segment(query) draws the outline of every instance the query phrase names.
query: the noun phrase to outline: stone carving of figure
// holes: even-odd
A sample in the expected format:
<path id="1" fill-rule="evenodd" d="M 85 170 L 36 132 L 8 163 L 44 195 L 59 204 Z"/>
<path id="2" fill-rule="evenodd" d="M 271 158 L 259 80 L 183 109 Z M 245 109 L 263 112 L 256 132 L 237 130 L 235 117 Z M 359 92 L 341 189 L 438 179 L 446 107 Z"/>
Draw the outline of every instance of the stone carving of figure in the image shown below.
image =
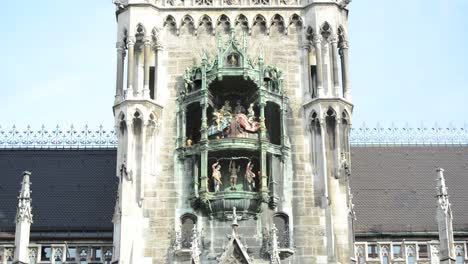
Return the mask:
<path id="1" fill-rule="evenodd" d="M 344 175 L 348 177 L 351 176 L 351 170 L 350 165 L 347 159 L 346 160 L 346 155 L 343 151 L 341 154 L 341 165 Z"/>
<path id="2" fill-rule="evenodd" d="M 234 54 L 230 54 L 232 55 L 229 55 L 229 64 L 232 66 L 237 66 L 237 60 L 235 55 Z"/>
<path id="3" fill-rule="evenodd" d="M 246 167 L 245 177 L 247 181 L 247 185 L 248 191 L 254 191 L 255 189 L 255 178 L 256 176 L 254 172 L 253 171 L 254 163 L 253 165 L 251 161 L 249 161 Z"/>
<path id="4" fill-rule="evenodd" d="M 253 108 L 254 104 L 252 103 L 251 103 L 247 111 L 248 113 L 247 115 L 249 123 L 253 123 L 255 118 L 255 113 Z"/>
<path id="5" fill-rule="evenodd" d="M 224 110 L 224 115 L 230 115 L 232 112 L 232 107 L 230 105 L 230 101 L 228 100 L 226 100 L 222 108 L 223 112 Z"/>
<path id="6" fill-rule="evenodd" d="M 235 161 L 231 160 L 229 166 L 230 178 L 231 190 L 236 190 L 236 187 L 235 187 L 237 183 L 238 174 L 240 171 L 240 166 L 236 167 Z"/>
<path id="7" fill-rule="evenodd" d="M 222 185 L 221 174 L 221 165 L 219 165 L 219 161 L 216 161 L 212 166 L 212 171 L 213 169 L 212 176 L 214 182 L 215 192 L 219 192 L 220 188 L 220 185 Z"/>
<path id="8" fill-rule="evenodd" d="M 244 106 L 241 105 L 241 100 L 237 100 L 237 104 L 235 108 L 235 114 L 242 114 L 240 113 L 244 114 L 246 111 L 244 107 Z"/>
<path id="9" fill-rule="evenodd" d="M 213 112 L 213 119 L 214 123 L 216 126 L 219 131 L 221 127 L 222 114 L 220 110 L 219 112 L 216 108 Z"/>

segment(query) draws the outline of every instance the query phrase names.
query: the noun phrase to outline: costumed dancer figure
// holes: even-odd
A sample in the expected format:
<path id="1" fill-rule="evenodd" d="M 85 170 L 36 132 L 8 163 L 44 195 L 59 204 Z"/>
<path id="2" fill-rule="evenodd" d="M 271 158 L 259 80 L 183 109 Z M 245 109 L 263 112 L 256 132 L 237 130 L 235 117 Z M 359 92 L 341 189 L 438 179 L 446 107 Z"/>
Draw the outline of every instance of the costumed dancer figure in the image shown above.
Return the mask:
<path id="1" fill-rule="evenodd" d="M 236 186 L 237 182 L 238 174 L 240 171 L 240 167 L 239 165 L 237 169 L 236 166 L 235 161 L 231 160 L 229 166 L 230 178 L 231 190 L 236 190 Z"/>
<path id="2" fill-rule="evenodd" d="M 245 177 L 247 181 L 247 185 L 248 191 L 252 191 L 251 192 L 255 190 L 255 178 L 256 176 L 254 172 L 252 171 L 254 166 L 251 161 L 249 161 L 246 168 Z"/>
<path id="3" fill-rule="evenodd" d="M 221 184 L 222 186 L 221 174 L 220 169 L 221 171 L 221 165 L 219 165 L 219 161 L 216 161 L 212 166 L 212 176 L 214 184 L 215 190 L 215 192 L 219 192 L 220 186 Z"/>

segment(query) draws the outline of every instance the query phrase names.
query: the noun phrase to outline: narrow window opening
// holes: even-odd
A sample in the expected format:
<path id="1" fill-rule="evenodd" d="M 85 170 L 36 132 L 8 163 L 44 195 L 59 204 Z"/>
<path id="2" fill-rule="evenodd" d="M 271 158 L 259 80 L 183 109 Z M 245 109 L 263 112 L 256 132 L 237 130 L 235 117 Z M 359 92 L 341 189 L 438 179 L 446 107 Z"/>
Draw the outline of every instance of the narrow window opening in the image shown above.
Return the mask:
<path id="1" fill-rule="evenodd" d="M 150 65 L 149 82 L 150 98 L 154 100 L 155 98 L 155 67 L 151 66 Z"/>
<path id="2" fill-rule="evenodd" d="M 375 259 L 379 257 L 379 255 L 378 246 L 374 244 L 370 244 L 369 246 L 368 244 L 368 258 L 370 258 Z"/>

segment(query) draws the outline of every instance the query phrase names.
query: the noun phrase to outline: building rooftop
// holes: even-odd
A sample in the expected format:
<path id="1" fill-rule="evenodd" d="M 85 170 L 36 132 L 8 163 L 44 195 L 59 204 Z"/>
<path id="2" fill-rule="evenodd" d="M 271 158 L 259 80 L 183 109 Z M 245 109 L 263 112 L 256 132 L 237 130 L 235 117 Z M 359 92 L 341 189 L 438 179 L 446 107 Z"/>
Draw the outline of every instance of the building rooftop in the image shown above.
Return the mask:
<path id="1" fill-rule="evenodd" d="M 436 167 L 443 167 L 454 214 L 454 229 L 468 231 L 468 191 L 468 146 L 448 146 L 353 146 L 352 151 L 352 170 L 351 183 L 357 220 L 355 224 L 357 232 L 374 233 L 417 231 L 436 231 L 435 213 L 436 209 Z M 10 232 L 14 230 L 14 221 L 22 172 L 26 170 L 31 170 L 33 218 L 32 231 L 112 231 L 112 218 L 118 180 L 115 175 L 116 159 L 116 148 L 102 149 L 0 149 L 0 232 Z"/>

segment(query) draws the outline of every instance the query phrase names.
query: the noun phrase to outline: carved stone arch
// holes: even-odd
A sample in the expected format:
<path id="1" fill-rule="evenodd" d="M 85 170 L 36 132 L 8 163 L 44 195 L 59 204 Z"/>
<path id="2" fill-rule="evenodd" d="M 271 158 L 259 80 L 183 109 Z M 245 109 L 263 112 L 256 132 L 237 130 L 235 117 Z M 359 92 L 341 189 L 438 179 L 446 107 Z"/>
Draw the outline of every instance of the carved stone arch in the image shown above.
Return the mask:
<path id="1" fill-rule="evenodd" d="M 288 34 L 289 34 L 290 28 L 296 29 L 295 31 L 296 33 L 301 31 L 303 24 L 303 19 L 298 14 L 294 13 L 289 18 L 288 23 L 286 27 L 285 33 Z"/>
<path id="2" fill-rule="evenodd" d="M 243 14 L 239 14 L 236 18 L 235 23 L 236 26 L 240 26 L 243 31 L 249 33 L 250 35 L 250 30 L 249 21 L 247 17 Z"/>
<path id="3" fill-rule="evenodd" d="M 121 111 L 118 115 L 118 117 L 116 121 L 116 128 L 117 128 L 119 133 L 123 136 L 126 132 L 127 128 L 126 118 L 125 113 Z"/>
<path id="4" fill-rule="evenodd" d="M 278 212 L 274 214 L 273 215 L 273 222 L 277 230 L 277 235 L 279 248 L 289 248 L 290 246 L 290 241 L 289 237 L 290 229 L 290 222 L 289 215 L 283 212 Z"/>
<path id="5" fill-rule="evenodd" d="M 328 39 L 329 36 L 333 34 L 333 30 L 330 24 L 326 21 L 321 25 L 320 30 L 320 34 L 325 38 L 323 39 Z"/>
<path id="6" fill-rule="evenodd" d="M 206 14 L 205 14 L 201 16 L 198 23 L 198 28 L 202 27 L 203 28 L 207 30 L 205 31 L 209 34 L 214 34 L 214 29 L 212 20 L 210 16 Z"/>
<path id="7" fill-rule="evenodd" d="M 274 14 L 270 20 L 270 28 L 273 27 L 277 27 L 279 33 L 285 33 L 286 32 L 286 28 L 285 24 L 284 19 L 280 14 Z"/>
<path id="8" fill-rule="evenodd" d="M 251 27 L 252 29 L 257 26 L 258 27 L 260 28 L 260 32 L 265 33 L 268 35 L 269 33 L 269 29 L 266 18 L 262 15 L 261 14 L 257 14 L 252 21 L 252 25 Z"/>
<path id="9" fill-rule="evenodd" d="M 145 27 L 142 23 L 138 23 L 136 27 L 135 28 L 135 39 L 138 41 L 143 41 L 147 35 L 147 31 Z"/>
<path id="10" fill-rule="evenodd" d="M 197 30 L 196 25 L 192 16 L 191 16 L 187 14 L 186 15 L 182 17 L 180 26 L 179 31 L 179 33 L 182 29 L 183 33 L 194 34 L 196 35 L 197 32 L 195 31 Z"/>
<path id="11" fill-rule="evenodd" d="M 190 248 L 191 246 L 193 229 L 196 228 L 197 222 L 197 216 L 193 214 L 189 213 L 186 213 L 180 216 L 181 240 L 181 247 L 184 248 Z"/>
<path id="12" fill-rule="evenodd" d="M 218 17 L 217 22 L 217 27 L 219 27 L 219 26 L 223 29 L 225 33 L 228 33 L 231 27 L 231 21 L 229 17 L 225 14 L 222 14 Z"/>
<path id="13" fill-rule="evenodd" d="M 315 31 L 312 26 L 307 26 L 307 27 L 304 34 L 305 34 L 305 39 L 309 41 L 313 41 L 314 35 L 315 35 Z"/>
<path id="14" fill-rule="evenodd" d="M 332 107 L 334 106 L 329 106 L 326 110 L 324 114 L 326 118 L 327 117 L 334 117 L 336 118 L 338 116 L 337 111 Z"/>
<path id="15" fill-rule="evenodd" d="M 160 33 L 160 29 L 156 27 L 154 27 L 151 32 L 151 38 L 153 42 L 153 46 L 154 45 L 156 46 L 161 45 Z"/>
<path id="16" fill-rule="evenodd" d="M 340 25 L 337 30 L 337 34 L 340 42 L 343 41 L 348 41 L 347 33 L 346 32 L 343 26 L 341 25 Z"/>
<path id="17" fill-rule="evenodd" d="M 177 35 L 179 34 L 179 28 L 178 28 L 176 19 L 171 15 L 168 15 L 165 19 L 163 25 L 163 27 L 167 27 L 169 30 L 171 32 Z"/>
<path id="18" fill-rule="evenodd" d="M 142 112 L 139 108 L 135 108 L 132 115 L 132 118 L 137 118 L 143 120 L 145 120 L 145 115 L 144 117 L 143 110 Z"/>

